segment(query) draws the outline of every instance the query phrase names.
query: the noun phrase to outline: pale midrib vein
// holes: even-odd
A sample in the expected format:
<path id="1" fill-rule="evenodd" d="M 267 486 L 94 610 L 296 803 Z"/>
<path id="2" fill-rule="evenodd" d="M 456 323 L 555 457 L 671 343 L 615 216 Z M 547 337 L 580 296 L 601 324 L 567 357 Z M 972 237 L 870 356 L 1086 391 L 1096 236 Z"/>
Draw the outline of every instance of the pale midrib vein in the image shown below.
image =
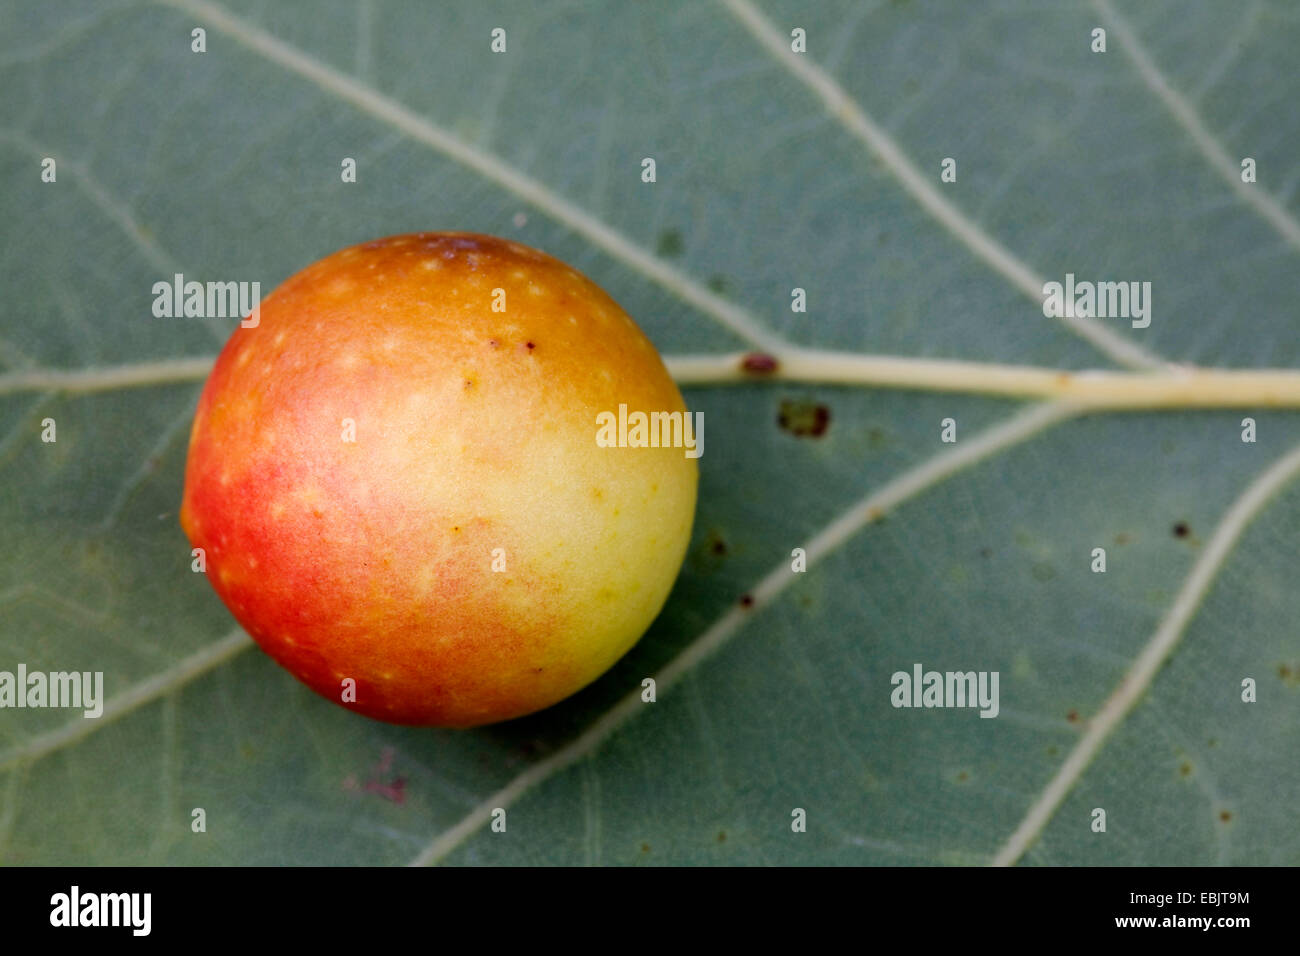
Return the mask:
<path id="1" fill-rule="evenodd" d="M 79 717 L 72 722 L 36 736 L 0 754 L 0 772 L 17 765 L 33 762 L 74 743 L 107 725 L 172 692 L 220 666 L 255 645 L 242 630 L 236 629 L 223 638 L 179 661 L 173 666 L 134 685 L 122 693 L 106 701 L 101 715 L 97 718 Z"/>
<path id="2" fill-rule="evenodd" d="M 893 139 L 869 117 L 847 92 L 807 54 L 793 53 L 788 40 L 747 0 L 720 0 L 769 53 L 822 100 L 828 112 L 868 147 L 921 207 L 972 251 L 982 261 L 1010 281 L 1012 285 L 1041 306 L 1045 280 L 946 199 L 932 181 L 919 171 Z M 1153 368 L 1165 365 L 1165 360 L 1090 318 L 1066 317 L 1060 320 L 1075 333 L 1121 364 L 1137 368 Z"/>
<path id="3" fill-rule="evenodd" d="M 63 392 L 73 394 L 90 393 L 125 388 L 184 383 L 204 380 L 211 370 L 216 356 L 200 356 L 191 358 L 169 359 L 105 367 L 69 370 L 40 368 L 0 373 L 0 394 L 33 390 Z"/>
<path id="4" fill-rule="evenodd" d="M 1120 372 L 1108 370 L 1071 370 L 970 361 L 859 354 L 803 349 L 783 349 L 757 356 L 762 361 L 774 361 L 775 368 L 756 371 L 749 367 L 756 358 L 753 353 L 663 356 L 664 363 L 673 379 L 682 387 L 724 386 L 772 381 L 904 389 L 1067 401 L 1094 411 L 1161 410 L 1224 408 L 1300 408 L 1300 369 L 1222 369 L 1177 365 L 1153 372 Z M 196 357 L 81 370 L 28 369 L 0 374 L 0 394 L 33 390 L 77 394 L 114 389 L 202 381 L 208 374 L 215 357 Z"/>
<path id="5" fill-rule="evenodd" d="M 879 489 L 865 496 L 816 534 L 805 546 L 806 563 L 809 568 L 838 548 L 868 524 L 880 519 L 891 509 L 953 475 L 1077 413 L 1077 408 L 1063 403 L 1043 403 L 1029 408 L 898 476 Z M 591 753 L 642 708 L 653 705 L 643 703 L 639 686 L 603 714 L 584 732 L 557 751 L 529 767 L 435 839 L 410 865 L 427 865 L 439 861 L 490 820 L 494 808 L 510 806 L 533 787 Z M 655 675 L 657 694 L 662 694 L 724 644 L 759 609 L 769 603 L 800 575 L 791 569 L 789 560 L 783 560 L 749 592 L 753 603 L 748 607 L 735 605 Z"/>
<path id="6" fill-rule="evenodd" d="M 1236 500 L 1215 529 L 1170 608 L 1150 640 L 1097 714 L 1090 720 L 1086 732 L 1027 812 L 1025 817 L 993 859 L 993 865 L 1003 866 L 1015 863 L 1034 842 L 1107 739 L 1148 688 L 1160 668 L 1179 641 L 1229 554 L 1251 521 L 1271 498 L 1300 472 L 1300 446 L 1296 447 L 1260 474 Z"/>
<path id="7" fill-rule="evenodd" d="M 1209 131 L 1194 108 L 1168 81 L 1147 52 L 1128 23 L 1111 6 L 1108 0 L 1091 0 L 1094 6 L 1146 84 L 1156 95 L 1204 156 L 1211 167 L 1222 176 L 1236 194 L 1267 221 L 1293 248 L 1300 249 L 1300 223 L 1273 197 L 1257 183 L 1245 183 L 1241 178 L 1240 158 L 1235 161 Z"/>
<path id="8" fill-rule="evenodd" d="M 798 348 L 777 351 L 758 357 L 746 353 L 664 356 L 664 361 L 676 382 L 683 387 L 779 381 L 832 385 L 849 385 L 1068 401 L 1095 410 L 1300 407 L 1300 369 L 1221 369 L 1196 366 L 1167 366 L 1158 371 L 1074 370 L 959 360 L 845 353 Z M 776 366 L 768 370 L 761 362 Z M 751 367 L 757 357 L 761 364 Z"/>
<path id="9" fill-rule="evenodd" d="M 608 254 L 670 291 L 682 300 L 698 308 L 743 339 L 762 348 L 778 347 L 786 341 L 763 327 L 748 311 L 725 299 L 649 253 L 568 200 L 489 153 L 469 145 L 403 105 L 233 15 L 220 6 L 203 0 L 156 0 L 197 17 L 276 64 L 311 81 L 378 120 L 401 130 L 413 139 L 435 149 L 528 202 L 581 235 Z"/>

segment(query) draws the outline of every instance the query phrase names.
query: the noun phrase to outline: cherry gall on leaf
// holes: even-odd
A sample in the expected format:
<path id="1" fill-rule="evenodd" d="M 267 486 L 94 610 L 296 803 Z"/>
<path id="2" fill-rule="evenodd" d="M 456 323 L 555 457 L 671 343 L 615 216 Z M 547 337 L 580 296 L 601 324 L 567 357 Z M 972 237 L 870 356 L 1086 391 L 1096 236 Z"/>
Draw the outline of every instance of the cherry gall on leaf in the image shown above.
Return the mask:
<path id="1" fill-rule="evenodd" d="M 613 299 L 587 278 L 550 256 L 515 242 L 469 233 L 421 233 L 378 240 L 338 251 L 289 278 L 262 302 L 256 327 L 235 329 L 202 390 L 190 438 L 181 521 L 193 547 L 205 549 L 208 580 L 237 620 L 269 655 L 321 695 L 359 713 L 394 723 L 465 727 L 513 718 L 553 705 L 597 678 L 637 641 L 660 611 L 681 566 L 691 531 L 698 480 L 697 462 L 680 447 L 604 447 L 596 441 L 598 416 L 621 409 L 687 415 L 683 399 L 651 343 Z"/>

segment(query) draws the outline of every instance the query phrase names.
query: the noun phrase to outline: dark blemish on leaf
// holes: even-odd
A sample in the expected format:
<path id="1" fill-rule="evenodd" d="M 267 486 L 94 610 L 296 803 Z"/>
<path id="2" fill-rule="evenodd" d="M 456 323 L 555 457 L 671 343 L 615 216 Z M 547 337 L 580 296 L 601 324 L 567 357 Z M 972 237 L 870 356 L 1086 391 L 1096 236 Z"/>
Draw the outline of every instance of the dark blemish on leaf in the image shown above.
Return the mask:
<path id="1" fill-rule="evenodd" d="M 957 782 L 966 782 L 969 778 L 969 774 L 965 771 L 961 771 L 957 776 Z"/>
<path id="2" fill-rule="evenodd" d="M 1219 816 L 1219 820 L 1224 823 L 1229 823 L 1232 819 L 1232 813 L 1228 810 L 1220 810 Z"/>
<path id="3" fill-rule="evenodd" d="M 1068 712 L 1066 717 L 1067 721 L 1072 724 L 1077 724 L 1080 720 L 1078 712 L 1075 709 Z"/>
<path id="4" fill-rule="evenodd" d="M 681 233 L 673 228 L 660 233 L 657 245 L 657 255 L 664 257 L 671 257 L 680 256 L 684 250 L 684 243 Z"/>
<path id="5" fill-rule="evenodd" d="M 707 282 L 708 288 L 717 293 L 725 293 L 728 289 L 728 278 L 719 274 L 711 275 Z"/>
<path id="6" fill-rule="evenodd" d="M 1190 776 L 1194 770 L 1190 763 L 1185 761 L 1180 766 L 1179 771 L 1181 776 L 1185 778 Z"/>
<path id="7" fill-rule="evenodd" d="M 979 549 L 979 553 L 981 557 L 987 559 L 991 557 L 993 553 L 992 549 L 988 547 L 983 547 Z"/>
<path id="8" fill-rule="evenodd" d="M 708 551 L 712 554 L 719 557 L 724 556 L 728 553 L 728 547 L 725 540 L 719 532 L 711 529 L 708 533 L 705 544 Z"/>
<path id="9" fill-rule="evenodd" d="M 643 853 L 649 853 L 651 850 L 651 846 L 647 843 L 642 843 L 640 846 L 640 851 Z"/>
<path id="10" fill-rule="evenodd" d="M 488 343 L 491 348 L 495 348 L 499 347 L 499 343 L 497 339 L 490 339 Z"/>
<path id="11" fill-rule="evenodd" d="M 473 381 L 467 379 L 464 383 L 464 388 L 469 389 L 473 387 Z"/>
<path id="12" fill-rule="evenodd" d="M 390 747 L 385 747 L 381 752 L 380 758 L 374 769 L 374 773 L 363 786 L 364 791 L 376 794 L 400 806 L 404 803 L 406 781 L 405 777 L 395 777 L 388 783 L 384 783 L 381 778 L 386 775 L 392 768 L 395 751 Z M 350 775 L 344 782 L 344 789 L 356 789 L 355 777 Z"/>
<path id="13" fill-rule="evenodd" d="M 388 784 L 384 784 L 377 780 L 368 780 L 364 787 L 366 792 L 374 793 L 398 805 L 404 805 L 406 780 L 402 777 L 396 777 Z"/>
<path id="14" fill-rule="evenodd" d="M 716 838 L 718 843 L 722 843 L 726 841 L 727 836 L 725 831 L 719 831 Z"/>
<path id="15" fill-rule="evenodd" d="M 1057 747 L 1054 745 L 1047 747 L 1046 752 L 1047 756 L 1052 757 L 1057 756 L 1059 752 Z"/>
<path id="16" fill-rule="evenodd" d="M 545 745 L 538 739 L 534 739 L 521 742 L 518 747 L 518 751 L 524 756 L 530 758 L 540 757 L 547 749 Z"/>
<path id="17" fill-rule="evenodd" d="M 1278 665 L 1277 670 L 1279 677 L 1287 687 L 1294 688 L 1300 685 L 1300 665 L 1283 662 Z"/>
<path id="18" fill-rule="evenodd" d="M 743 608 L 751 608 L 754 604 L 754 599 L 752 595 L 748 594 L 743 594 L 739 602 Z"/>
<path id="19" fill-rule="evenodd" d="M 783 400 L 777 420 L 779 427 L 795 437 L 821 437 L 828 430 L 831 416 L 829 408 L 821 403 L 806 401 Z"/>
<path id="20" fill-rule="evenodd" d="M 544 669 L 543 667 L 537 667 L 533 669 L 534 674 L 535 673 L 541 673 L 545 670 Z"/>
<path id="21" fill-rule="evenodd" d="M 1210 738 L 1207 742 L 1207 746 L 1212 748 L 1218 746 L 1217 738 Z"/>
<path id="22" fill-rule="evenodd" d="M 1124 531 L 1116 535 L 1114 539 L 1115 546 L 1121 546 L 1127 544 L 1132 540 L 1130 535 Z"/>
<path id="23" fill-rule="evenodd" d="M 531 341 L 525 343 L 527 349 L 531 351 L 535 348 L 535 343 Z"/>
<path id="24" fill-rule="evenodd" d="M 1184 521 L 1178 521 L 1173 527 L 1172 532 L 1175 537 L 1180 538 L 1185 538 L 1189 536 L 1190 532 L 1190 526 Z"/>
<path id="25" fill-rule="evenodd" d="M 805 594 L 801 594 L 798 599 L 800 606 L 804 608 L 808 608 L 812 606 L 813 602 L 811 596 Z"/>
<path id="26" fill-rule="evenodd" d="M 742 370 L 748 373 L 763 375 L 774 373 L 780 367 L 777 358 L 769 354 L 754 352 L 746 355 L 742 358 L 741 365 Z"/>

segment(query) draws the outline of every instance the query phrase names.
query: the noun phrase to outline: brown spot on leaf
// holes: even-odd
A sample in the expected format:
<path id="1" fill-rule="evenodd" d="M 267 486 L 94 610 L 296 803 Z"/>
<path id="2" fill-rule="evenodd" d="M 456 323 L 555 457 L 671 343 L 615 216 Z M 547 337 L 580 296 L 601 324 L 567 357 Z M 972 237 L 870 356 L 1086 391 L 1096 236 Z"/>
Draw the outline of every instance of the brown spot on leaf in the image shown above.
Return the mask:
<path id="1" fill-rule="evenodd" d="M 728 552 L 728 545 L 719 532 L 715 530 L 710 530 L 706 539 L 706 548 L 712 555 L 720 557 L 725 556 Z"/>
<path id="2" fill-rule="evenodd" d="M 720 831 L 717 835 L 717 842 L 721 843 L 726 842 L 727 836 L 725 831 Z"/>
<path id="3" fill-rule="evenodd" d="M 1225 809 L 1220 811 L 1219 816 L 1220 822 L 1227 823 L 1232 820 L 1232 813 L 1228 810 Z"/>
<path id="4" fill-rule="evenodd" d="M 388 785 L 374 779 L 367 781 L 364 787 L 365 791 L 375 794 L 397 805 L 403 805 L 405 800 L 405 793 L 406 779 L 402 777 L 396 777 Z"/>
<path id="5" fill-rule="evenodd" d="M 1174 536 L 1181 539 L 1186 538 L 1190 535 L 1190 526 L 1184 521 L 1178 521 L 1173 527 L 1172 532 Z"/>
<path id="6" fill-rule="evenodd" d="M 1188 762 L 1184 761 L 1179 768 L 1180 775 L 1185 778 L 1191 776 L 1193 769 L 1192 765 Z"/>
<path id="7" fill-rule="evenodd" d="M 760 375 L 770 374 L 776 372 L 780 366 L 776 357 L 766 353 L 753 352 L 745 355 L 741 362 L 741 369 L 748 373 Z"/>
<path id="8" fill-rule="evenodd" d="M 1078 712 L 1072 709 L 1067 713 L 1066 718 L 1069 723 L 1073 724 L 1077 724 L 1080 719 Z"/>
<path id="9" fill-rule="evenodd" d="M 754 599 L 752 595 L 747 593 L 741 596 L 739 603 L 744 608 L 751 608 L 754 604 Z"/>
<path id="10" fill-rule="evenodd" d="M 662 257 L 673 257 L 681 255 L 684 250 L 684 243 L 681 233 L 674 229 L 663 230 L 658 238 L 657 253 Z"/>
<path id="11" fill-rule="evenodd" d="M 781 429 L 796 437 L 820 437 L 827 432 L 831 420 L 830 409 L 824 404 L 810 401 L 782 400 L 777 421 Z"/>

